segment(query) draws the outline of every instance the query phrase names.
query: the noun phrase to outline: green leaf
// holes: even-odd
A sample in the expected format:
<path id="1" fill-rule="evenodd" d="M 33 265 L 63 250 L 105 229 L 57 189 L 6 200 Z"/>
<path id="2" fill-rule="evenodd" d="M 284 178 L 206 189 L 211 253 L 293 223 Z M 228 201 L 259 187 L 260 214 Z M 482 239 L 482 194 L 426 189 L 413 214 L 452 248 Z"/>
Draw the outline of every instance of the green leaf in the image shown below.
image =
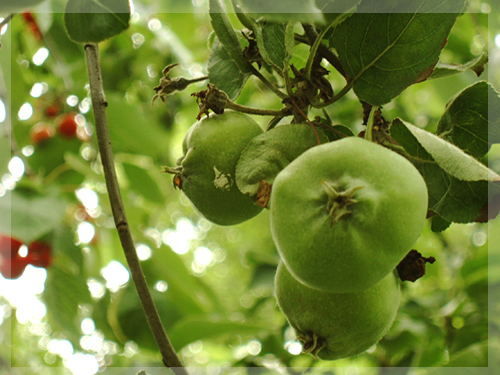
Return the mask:
<path id="1" fill-rule="evenodd" d="M 472 157 L 466 154 L 458 147 L 431 133 L 406 122 L 396 119 L 395 122 L 405 126 L 417 140 L 422 147 L 443 170 L 448 174 L 462 181 L 500 181 L 500 176 L 496 173 Z"/>
<path id="2" fill-rule="evenodd" d="M 151 156 L 153 159 L 158 160 L 165 154 L 165 148 L 168 143 L 168 133 L 161 128 L 157 122 L 153 120 L 151 114 L 141 109 L 142 107 L 128 103 L 123 94 L 118 92 L 106 92 L 108 105 L 107 110 L 108 124 L 113 151 L 118 152 L 134 153 Z"/>
<path id="3" fill-rule="evenodd" d="M 79 320 L 79 306 L 84 303 L 91 303 L 90 293 L 86 284 L 86 279 L 73 272 L 66 267 L 62 267 L 54 263 L 49 270 L 43 295 L 43 300 L 46 305 L 50 323 L 53 327 L 67 331 L 73 336 L 79 337 L 81 334 Z"/>
<path id="4" fill-rule="evenodd" d="M 129 0 L 69 0 L 66 6 L 64 18 L 65 26 L 70 39 L 75 42 L 84 43 L 98 43 L 121 33 L 129 27 L 130 11 Z"/>
<path id="5" fill-rule="evenodd" d="M 194 276 L 191 271 L 187 268 L 179 255 L 175 253 L 167 246 L 163 246 L 153 252 L 153 257 L 143 263 L 144 273 L 152 280 L 163 280 L 167 282 L 169 286 L 168 291 L 172 297 L 179 305 L 180 310 L 185 314 L 199 314 L 214 311 L 222 311 L 223 309 L 214 291 L 199 278 Z"/>
<path id="6" fill-rule="evenodd" d="M 448 104 L 445 112 L 439 122 L 436 134 L 457 146 L 476 158 L 481 158 L 489 151 L 491 144 L 500 142 L 500 98 L 498 94 L 491 85 L 484 81 L 473 84 L 461 92 L 453 99 Z"/>
<path id="7" fill-rule="evenodd" d="M 309 124 L 290 124 L 288 125 L 281 125 L 253 138 L 242 152 L 238 161 L 236 168 L 236 182 L 239 189 L 243 194 L 248 194 L 252 197 L 258 195 L 261 182 L 265 181 L 269 184 L 273 183 L 275 178 L 281 170 L 306 150 L 321 143 L 327 143 L 328 139 L 321 130 L 316 129 L 317 134 Z"/>
<path id="8" fill-rule="evenodd" d="M 73 229 L 67 224 L 62 224 L 54 229 L 51 242 L 55 261 L 60 268 L 63 268 L 69 272 L 79 277 L 84 278 L 84 258 L 81 250 L 75 243 L 75 234 Z"/>
<path id="9" fill-rule="evenodd" d="M 122 165 L 128 180 L 128 188 L 151 202 L 161 203 L 165 201 L 165 196 L 160 189 L 156 180 L 151 175 L 149 171 L 133 163 L 124 162 Z"/>
<path id="10" fill-rule="evenodd" d="M 220 0 L 210 0 L 209 7 L 210 15 L 212 26 L 220 42 L 224 47 L 227 53 L 237 66 L 242 73 L 248 73 L 250 70 L 243 55 L 243 50 L 240 42 L 225 12 L 225 10 Z"/>
<path id="11" fill-rule="evenodd" d="M 434 79 L 446 77 L 462 73 L 469 70 L 473 71 L 478 77 L 481 75 L 484 70 L 485 66 L 488 61 L 488 54 L 484 51 L 480 56 L 464 64 L 449 64 L 438 62 L 432 73 L 428 79 Z"/>
<path id="12" fill-rule="evenodd" d="M 225 92 L 231 100 L 237 98 L 241 91 L 249 76 L 248 72 L 243 74 L 237 65 L 228 53 L 217 37 L 216 36 L 211 50 L 207 68 L 210 82 L 216 85 L 217 88 Z"/>
<path id="13" fill-rule="evenodd" d="M 299 22 L 322 22 L 323 18 L 322 14 L 318 8 L 314 5 L 314 0 L 283 0 L 279 1 L 257 0 L 239 0 L 240 5 L 247 13 L 251 13 L 255 17 L 264 17 L 267 21 L 280 22 L 296 21 Z"/>
<path id="14" fill-rule="evenodd" d="M 26 243 L 30 243 L 51 231 L 58 226 L 59 226 L 63 218 L 67 203 L 56 194 L 49 194 L 45 195 L 41 193 L 26 189 L 17 189 L 13 191 L 9 191 L 0 200 L 0 233 L 8 234 Z"/>
<path id="15" fill-rule="evenodd" d="M 47 175 L 65 162 L 65 156 L 71 154 L 77 156 L 82 145 L 82 141 L 77 138 L 73 138 L 69 139 L 58 136 L 53 137 L 39 144 L 34 153 L 27 160 L 29 165 L 32 170 L 36 171 L 41 175 Z"/>
<path id="16" fill-rule="evenodd" d="M 117 314 L 111 318 L 113 322 L 116 318 L 119 327 L 119 331 L 115 333 L 119 336 L 125 335 L 121 339 L 132 340 L 141 346 L 153 350 L 157 350 L 157 344 L 152 333 L 146 317 L 136 289 L 133 283 L 129 283 L 125 289 L 120 291 L 116 297 L 117 301 L 112 302 L 110 310 L 108 310 L 108 314 Z M 152 288 L 151 294 L 162 323 L 167 331 L 183 316 L 182 312 L 178 309 L 179 302 L 174 299 L 168 290 L 163 293 Z M 115 332 L 118 327 L 114 326 Z"/>
<path id="17" fill-rule="evenodd" d="M 284 62 L 287 58 L 286 37 L 287 24 L 283 23 L 272 23 L 262 24 L 259 22 L 255 24 L 253 29 L 255 34 L 258 48 L 261 55 L 265 63 L 274 67 L 280 72 L 284 69 Z"/>
<path id="18" fill-rule="evenodd" d="M 447 221 L 438 215 L 436 215 L 431 218 L 431 227 L 432 231 L 437 233 L 446 230 L 451 224 L 451 222 Z"/>
<path id="19" fill-rule="evenodd" d="M 358 12 L 349 17 L 335 30 L 330 39 L 330 44 L 338 51 L 339 57 L 347 73 L 349 84 L 353 85 L 354 91 L 359 98 L 373 105 L 383 105 L 399 95 L 407 87 L 428 77 L 437 62 L 448 35 L 463 5 L 463 1 L 447 0 L 437 4 L 431 0 L 421 0 L 411 3 L 406 0 L 365 0 L 358 7 Z M 382 12 L 385 8 L 389 13 L 369 13 L 374 10 Z"/>
<path id="20" fill-rule="evenodd" d="M 269 333 L 270 326 L 262 326 L 241 322 L 230 321 L 226 319 L 214 320 L 204 317 L 199 318 L 188 318 L 180 321 L 169 331 L 169 336 L 173 346 L 178 350 L 190 343 L 199 340 L 216 338 L 224 335 L 237 336 L 248 334 L 249 335 L 256 335 L 263 332 Z"/>
<path id="21" fill-rule="evenodd" d="M 474 221 L 479 215 L 481 207 L 488 202 L 488 187 L 499 189 L 500 176 L 452 144 L 435 135 L 396 118 L 391 125 L 391 136 L 411 155 L 410 159 L 419 170 L 426 181 L 429 193 L 429 209 L 435 212 L 446 221 L 453 222 L 466 223 Z"/>

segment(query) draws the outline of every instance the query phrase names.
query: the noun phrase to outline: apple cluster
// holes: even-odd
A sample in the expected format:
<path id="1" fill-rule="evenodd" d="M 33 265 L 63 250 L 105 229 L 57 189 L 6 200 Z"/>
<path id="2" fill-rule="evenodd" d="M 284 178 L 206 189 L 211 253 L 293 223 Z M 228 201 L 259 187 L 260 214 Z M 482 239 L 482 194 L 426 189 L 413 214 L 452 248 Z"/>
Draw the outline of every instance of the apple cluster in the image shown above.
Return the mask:
<path id="1" fill-rule="evenodd" d="M 22 242 L 14 238 L 0 234 L 0 272 L 4 278 L 11 279 L 17 279 L 23 274 L 26 267 L 31 264 L 36 267 L 47 268 L 52 264 L 52 248 L 50 244 L 39 241 L 35 241 L 28 245 L 28 253 L 21 255 L 20 250 L 23 245 Z"/>
<path id="2" fill-rule="evenodd" d="M 399 307 L 401 281 L 395 269 L 410 251 L 422 232 L 426 218 L 428 199 L 427 187 L 418 170 L 404 157 L 378 144 L 353 136 L 331 141 L 318 129 L 302 124 L 281 125 L 265 132 L 248 116 L 237 112 L 227 111 L 220 115 L 211 115 L 195 123 L 188 131 L 183 142 L 183 153 L 175 168 L 165 168 L 166 172 L 174 174 L 174 186 L 181 189 L 201 215 L 218 225 L 234 225 L 254 217 L 265 207 L 270 209 L 271 231 L 280 259 L 275 280 L 275 293 L 278 305 L 302 343 L 303 351 L 321 359 L 332 360 L 360 354 L 378 342 L 391 327 Z"/>

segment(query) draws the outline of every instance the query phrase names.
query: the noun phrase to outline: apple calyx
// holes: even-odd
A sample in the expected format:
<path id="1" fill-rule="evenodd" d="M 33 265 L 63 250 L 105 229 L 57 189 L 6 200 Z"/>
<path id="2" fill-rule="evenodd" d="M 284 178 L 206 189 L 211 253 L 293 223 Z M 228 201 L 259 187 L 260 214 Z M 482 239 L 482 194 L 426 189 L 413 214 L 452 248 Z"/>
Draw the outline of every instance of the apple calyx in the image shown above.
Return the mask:
<path id="1" fill-rule="evenodd" d="M 172 174 L 174 175 L 173 180 L 173 185 L 175 189 L 183 190 L 182 189 L 182 181 L 183 183 L 182 174 L 182 168 L 181 166 L 175 167 L 170 167 L 164 166 L 162 170 L 163 173 L 167 173 Z"/>
<path id="2" fill-rule="evenodd" d="M 318 355 L 322 349 L 324 349 L 327 345 L 327 340 L 313 332 L 309 332 L 300 335 L 297 339 L 302 343 L 302 354 L 310 354 L 318 362 Z"/>
<path id="3" fill-rule="evenodd" d="M 327 209 L 329 213 L 331 220 L 331 225 L 335 224 L 343 217 L 352 213 L 351 209 L 350 207 L 359 202 L 354 197 L 355 192 L 364 186 L 355 186 L 351 187 L 344 191 L 338 191 L 338 189 L 335 185 L 331 183 L 326 181 L 322 181 L 323 186 L 328 197 Z"/>

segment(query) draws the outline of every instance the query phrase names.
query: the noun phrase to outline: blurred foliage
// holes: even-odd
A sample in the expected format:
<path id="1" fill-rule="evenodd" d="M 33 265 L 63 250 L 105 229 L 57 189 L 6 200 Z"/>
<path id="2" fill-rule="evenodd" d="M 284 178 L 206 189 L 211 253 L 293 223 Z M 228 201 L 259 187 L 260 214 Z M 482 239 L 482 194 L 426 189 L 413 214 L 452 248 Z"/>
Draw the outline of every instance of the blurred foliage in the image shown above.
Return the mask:
<path id="1" fill-rule="evenodd" d="M 142 264 L 166 329 L 187 367 L 259 367 L 270 369 L 313 366 L 317 374 L 344 374 L 343 368 L 358 368 L 356 374 L 369 374 L 408 373 L 407 367 L 460 366 L 487 366 L 487 348 L 499 348 L 500 229 L 500 218 L 485 224 L 454 224 L 441 234 L 432 232 L 429 223 L 415 247 L 421 254 L 438 259 L 416 283 L 403 284 L 403 301 L 391 331 L 378 345 L 358 357 L 332 362 L 316 362 L 309 356 L 292 354 L 295 337 L 273 298 L 273 278 L 278 259 L 269 228 L 268 211 L 245 223 L 232 227 L 216 227 L 198 215 L 184 196 L 174 190 L 170 176 L 160 174 L 162 165 L 173 165 L 181 153 L 181 139 L 198 114 L 198 106 L 190 94 L 206 86 L 203 81 L 152 105 L 153 91 L 166 64 L 178 63 L 171 76 L 195 77 L 206 74 L 209 57 L 208 41 L 212 30 L 204 1 L 192 2 L 138 0 L 127 31 L 100 44 L 102 71 L 108 103 L 109 126 L 123 198 L 133 236 L 144 257 Z M 30 307 L 0 296 L 0 369 L 11 364 L 17 373 L 65 373 L 61 366 L 70 366 L 68 352 L 54 350 L 60 342 L 69 343 L 73 353 L 91 354 L 102 370 L 120 372 L 118 368 L 161 367 L 161 361 L 131 280 L 122 286 L 111 285 L 105 270 L 114 260 L 126 265 L 114 227 L 95 139 L 83 47 L 70 41 L 64 30 L 62 12 L 64 1 L 43 2 L 35 16 L 44 38 L 38 39 L 22 16 L 16 14 L 2 38 L 0 83 L 1 97 L 10 100 L 12 127 L 12 149 L 3 123 L 0 129 L 0 175 L 7 175 L 11 152 L 22 157 L 26 168 L 23 179 L 16 183 L 64 206 L 63 220 L 42 220 L 36 236 L 50 239 L 55 259 L 44 280 L 31 267 L 18 281 L 2 282 L 2 288 L 15 288 L 26 280 L 42 280 L 45 289 L 36 296 L 46 309 L 42 316 L 29 315 Z M 400 117 L 434 132 L 448 100 L 479 79 L 469 70 L 462 74 L 413 85 L 382 109 L 387 120 Z M 464 64 L 491 47 L 491 58 L 498 58 L 500 52 L 492 40 L 499 31 L 487 23 L 500 21 L 498 3 L 490 1 L 491 16 L 479 13 L 487 2 L 471 1 L 471 9 L 479 12 L 460 15 L 441 57 L 442 62 Z M 55 123 L 46 110 L 55 104 L 61 113 L 77 113 L 84 140 L 55 138 L 34 147 L 30 138 L 30 129 L 39 122 Z M 349 127 L 356 134 L 362 130 L 363 108 L 351 93 L 326 110 L 334 123 Z M 280 108 L 280 101 L 252 76 L 237 99 L 240 104 L 263 108 Z M 292 62 L 301 67 L 307 59 L 308 48 L 299 44 L 295 49 Z M 500 173 L 500 149 L 493 147 L 489 154 L 490 165 Z M 23 233 L 12 218 L 12 229 L 22 241 L 31 242 L 33 232 Z M 74 193 L 83 190 L 96 195 L 99 204 L 92 205 Z M 333 70 L 327 77 L 335 89 L 343 86 L 342 77 Z M 23 121 L 17 113 L 28 102 L 34 113 Z M 45 47 L 49 55 L 42 64 L 33 63 L 33 57 Z M 96 234 L 84 240 L 81 229 L 90 226 Z M 490 75 L 495 86 L 500 71 L 489 72 L 487 67 L 484 76 Z M 255 118 L 264 128 L 267 118 Z M 85 323 L 94 323 L 94 329 L 83 328 Z M 236 17 L 230 16 L 233 23 L 241 28 Z M 313 109 L 310 118 L 323 113 Z"/>

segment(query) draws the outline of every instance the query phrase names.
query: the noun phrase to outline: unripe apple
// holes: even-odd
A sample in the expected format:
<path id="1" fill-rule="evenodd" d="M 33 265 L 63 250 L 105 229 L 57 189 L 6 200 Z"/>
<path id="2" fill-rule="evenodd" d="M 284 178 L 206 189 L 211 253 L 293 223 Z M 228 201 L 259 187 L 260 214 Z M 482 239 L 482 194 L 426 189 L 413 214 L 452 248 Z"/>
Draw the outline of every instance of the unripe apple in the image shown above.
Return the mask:
<path id="1" fill-rule="evenodd" d="M 330 293 L 307 287 L 292 276 L 285 266 L 281 261 L 277 270 L 275 281 L 275 292 L 278 304 L 291 326 L 295 329 L 298 339 L 303 344 L 303 353 L 310 353 L 316 358 L 327 360 L 333 360 L 358 355 L 377 343 L 386 333 L 392 325 L 398 309 L 400 300 L 400 282 L 392 271 L 379 282 L 373 286 L 360 292 L 350 293 Z"/>

